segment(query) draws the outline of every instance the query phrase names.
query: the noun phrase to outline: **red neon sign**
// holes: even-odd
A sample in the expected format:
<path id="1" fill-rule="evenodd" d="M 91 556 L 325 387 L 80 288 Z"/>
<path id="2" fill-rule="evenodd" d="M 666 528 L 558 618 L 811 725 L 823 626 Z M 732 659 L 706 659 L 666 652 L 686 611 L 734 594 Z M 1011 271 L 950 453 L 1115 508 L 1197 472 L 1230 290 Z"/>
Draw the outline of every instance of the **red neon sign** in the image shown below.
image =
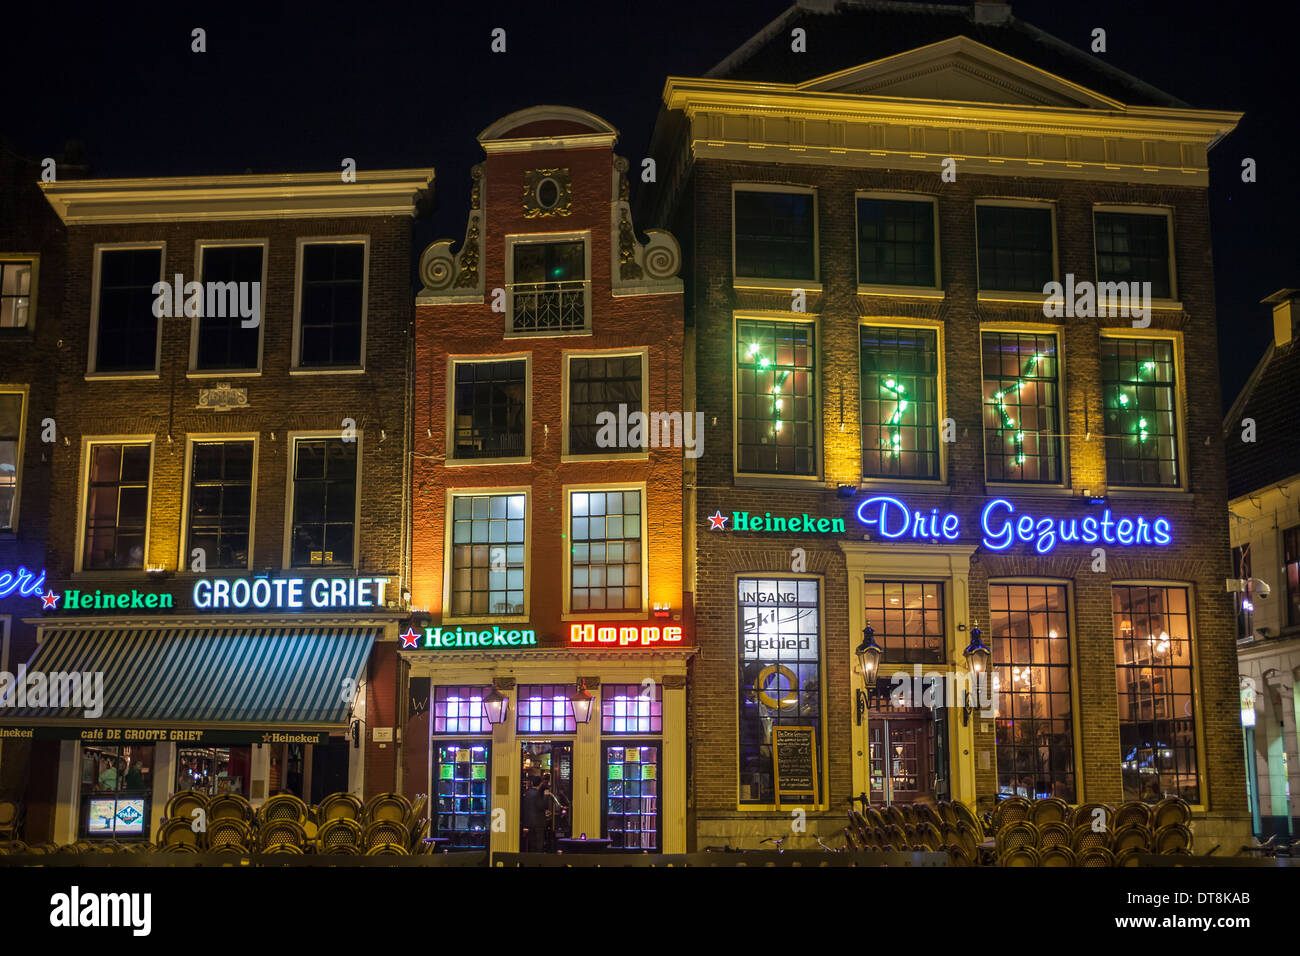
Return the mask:
<path id="1" fill-rule="evenodd" d="M 680 643 L 684 637 L 681 626 L 635 625 L 628 626 L 614 625 L 572 624 L 570 630 L 570 645 L 593 644 L 648 647 L 661 642 L 668 643 Z"/>

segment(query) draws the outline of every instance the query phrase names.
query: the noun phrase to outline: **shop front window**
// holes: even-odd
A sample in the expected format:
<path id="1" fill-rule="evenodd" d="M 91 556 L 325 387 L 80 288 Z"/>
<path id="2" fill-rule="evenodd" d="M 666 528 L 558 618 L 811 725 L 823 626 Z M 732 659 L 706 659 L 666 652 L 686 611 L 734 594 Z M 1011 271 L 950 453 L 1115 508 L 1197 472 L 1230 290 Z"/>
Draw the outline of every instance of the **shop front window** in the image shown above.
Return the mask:
<path id="1" fill-rule="evenodd" d="M 1193 694 L 1193 668 L 1187 588 L 1170 586 L 1130 585 L 1112 588 L 1121 760 L 1124 799 L 1152 802 L 1169 797 L 1181 797 L 1194 805 L 1200 801 Z"/>
<path id="2" fill-rule="evenodd" d="M 1070 677 L 1070 656 L 1066 588 L 1062 585 L 990 585 L 990 633 L 993 656 L 993 679 L 996 690 L 996 752 L 999 795 L 1032 799 L 1056 796 L 1074 804 L 1076 800 L 1073 749 L 1073 728 Z"/>
<path id="3" fill-rule="evenodd" d="M 604 747 L 604 776 L 606 783 L 604 815 L 604 832 L 613 849 L 653 852 L 659 849 L 660 746 L 658 742 L 639 744 L 606 741 Z"/>
<path id="4" fill-rule="evenodd" d="M 739 804 L 744 805 L 776 805 L 772 736 L 774 726 L 811 726 L 816 754 L 824 753 L 821 736 L 820 592 L 818 580 L 785 578 L 739 578 L 737 611 L 739 654 Z M 820 765 L 814 765 L 813 772 L 820 782 L 822 772 Z"/>
<path id="5" fill-rule="evenodd" d="M 484 711 L 483 700 L 491 693 L 491 686 L 437 686 L 434 692 L 434 734 L 455 733 L 468 734 L 491 733 L 491 728 Z"/>
<path id="6" fill-rule="evenodd" d="M 146 840 L 150 837 L 149 819 L 152 801 L 154 746 L 109 746 L 96 745 L 82 747 L 81 776 L 81 834 L 85 837 L 100 837 L 113 839 Z"/>
<path id="7" fill-rule="evenodd" d="M 489 805 L 488 772 L 490 764 L 490 744 L 486 741 L 436 741 L 434 748 L 435 802 L 433 836 L 447 838 L 451 850 L 487 849 L 489 837 Z"/>
<path id="8" fill-rule="evenodd" d="M 177 750 L 177 771 L 176 790 L 195 790 L 211 796 L 231 793 L 247 797 L 249 793 L 249 782 L 251 762 L 251 746 L 233 746 L 231 747 L 181 748 Z"/>
<path id="9" fill-rule="evenodd" d="M 573 685 L 553 684 L 549 685 L 519 685 L 517 709 L 517 732 L 522 734 L 533 733 L 576 733 L 576 722 L 570 697 L 573 692 Z"/>

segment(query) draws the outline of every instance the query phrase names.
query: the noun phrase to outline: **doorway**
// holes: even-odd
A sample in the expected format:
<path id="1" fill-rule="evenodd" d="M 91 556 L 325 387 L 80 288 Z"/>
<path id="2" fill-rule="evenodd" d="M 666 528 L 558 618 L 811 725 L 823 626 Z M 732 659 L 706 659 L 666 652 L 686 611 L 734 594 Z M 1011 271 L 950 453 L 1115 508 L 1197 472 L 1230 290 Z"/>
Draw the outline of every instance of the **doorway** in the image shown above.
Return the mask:
<path id="1" fill-rule="evenodd" d="M 526 739 L 520 742 L 520 849 L 526 852 L 556 852 L 556 839 L 572 837 L 573 742 L 569 740 L 546 740 Z M 541 783 L 540 796 L 534 797 L 529 794 L 535 780 Z"/>
<path id="2" fill-rule="evenodd" d="M 872 720 L 869 729 L 871 799 L 873 803 L 910 803 L 923 796 L 933 798 L 928 740 L 927 722 L 924 718 L 906 717 L 891 717 Z"/>

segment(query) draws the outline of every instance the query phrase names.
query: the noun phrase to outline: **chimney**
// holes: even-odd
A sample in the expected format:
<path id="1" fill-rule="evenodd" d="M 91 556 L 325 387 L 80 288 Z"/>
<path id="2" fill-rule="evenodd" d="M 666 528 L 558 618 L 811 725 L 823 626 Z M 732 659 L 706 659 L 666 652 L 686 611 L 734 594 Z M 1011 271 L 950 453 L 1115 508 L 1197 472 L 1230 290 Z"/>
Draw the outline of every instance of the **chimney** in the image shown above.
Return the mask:
<path id="1" fill-rule="evenodd" d="M 1002 2 L 990 2 L 990 0 L 976 0 L 972 5 L 972 14 L 975 24 L 999 24 L 1006 23 L 1011 17 L 1011 4 Z"/>
<path id="2" fill-rule="evenodd" d="M 1285 288 L 1279 290 L 1261 301 L 1273 306 L 1274 347 L 1280 349 L 1290 344 L 1294 339 L 1295 319 L 1300 309 L 1296 301 L 1300 294 L 1300 290 Z"/>

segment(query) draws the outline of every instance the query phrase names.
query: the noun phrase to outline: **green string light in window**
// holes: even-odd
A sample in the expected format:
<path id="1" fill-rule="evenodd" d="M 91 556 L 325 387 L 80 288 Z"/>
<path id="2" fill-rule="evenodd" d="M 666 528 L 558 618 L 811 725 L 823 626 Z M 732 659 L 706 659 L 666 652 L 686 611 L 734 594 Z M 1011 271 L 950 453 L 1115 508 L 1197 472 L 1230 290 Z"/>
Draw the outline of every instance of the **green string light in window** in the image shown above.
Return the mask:
<path id="1" fill-rule="evenodd" d="M 1035 352 L 1027 360 L 1022 369 L 1021 376 L 1012 386 L 994 393 L 993 402 L 1001 420 L 1003 430 L 1011 430 L 1016 424 L 1007 407 L 1007 398 L 1018 393 L 1027 384 L 1026 380 L 1033 372 L 1037 363 L 1045 359 L 1042 354 Z M 1024 430 L 1017 430 L 1012 434 L 1015 448 L 1015 460 L 1017 464 L 1024 464 L 1026 457 L 1023 452 Z"/>
<path id="2" fill-rule="evenodd" d="M 906 410 L 908 403 L 907 399 L 903 397 L 906 391 L 903 385 L 891 377 L 886 379 L 881 383 L 881 387 L 892 395 L 896 403 L 895 411 L 886 424 L 890 430 L 888 435 L 882 439 L 882 445 L 890 450 L 894 457 L 898 457 L 901 450 L 901 436 L 899 427 L 903 414 Z"/>
<path id="3" fill-rule="evenodd" d="M 1139 417 L 1136 426 L 1136 432 L 1135 437 L 1139 444 L 1144 444 L 1150 436 L 1148 420 L 1144 417 Z M 1138 366 L 1138 373 L 1139 383 L 1143 373 L 1154 374 L 1158 364 L 1153 360 L 1146 360 Z M 1121 391 L 1117 399 L 1120 409 L 1128 410 L 1130 406 L 1130 399 L 1128 395 Z M 1130 385 L 1127 387 L 1136 387 L 1136 383 Z"/>

